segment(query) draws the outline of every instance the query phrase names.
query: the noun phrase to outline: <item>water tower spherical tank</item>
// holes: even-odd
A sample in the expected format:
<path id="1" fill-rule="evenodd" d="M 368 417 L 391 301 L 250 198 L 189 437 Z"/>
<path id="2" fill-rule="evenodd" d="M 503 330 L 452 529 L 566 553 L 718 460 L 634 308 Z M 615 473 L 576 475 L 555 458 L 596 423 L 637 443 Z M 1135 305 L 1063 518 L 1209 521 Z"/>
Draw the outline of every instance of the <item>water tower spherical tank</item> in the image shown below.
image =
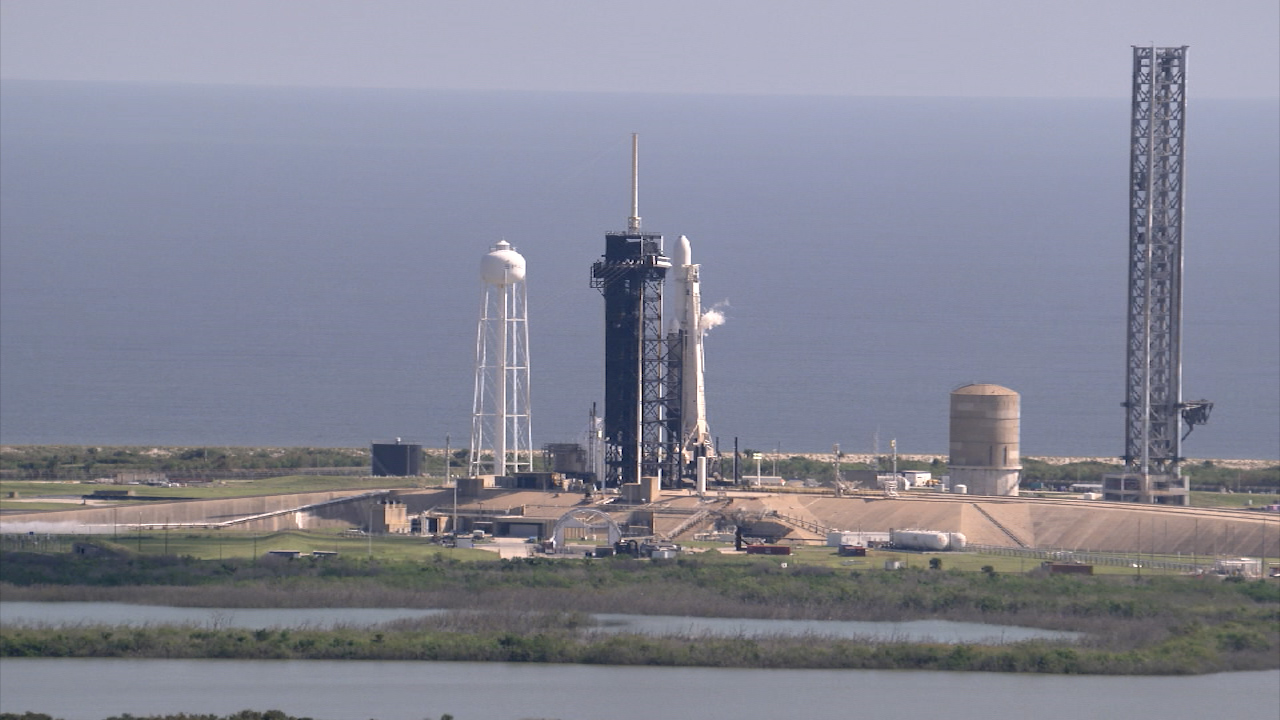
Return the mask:
<path id="1" fill-rule="evenodd" d="M 949 470 L 953 484 L 966 484 L 970 493 L 982 495 L 1017 495 L 1020 472 L 1020 397 L 1017 392 L 995 384 L 970 384 L 953 391 L 951 395 Z"/>
<path id="2" fill-rule="evenodd" d="M 525 280 L 526 266 L 524 257 L 510 247 L 512 246 L 504 240 L 494 245 L 491 251 L 482 258 L 481 265 L 481 277 L 487 283 L 497 286 L 510 285 Z"/>

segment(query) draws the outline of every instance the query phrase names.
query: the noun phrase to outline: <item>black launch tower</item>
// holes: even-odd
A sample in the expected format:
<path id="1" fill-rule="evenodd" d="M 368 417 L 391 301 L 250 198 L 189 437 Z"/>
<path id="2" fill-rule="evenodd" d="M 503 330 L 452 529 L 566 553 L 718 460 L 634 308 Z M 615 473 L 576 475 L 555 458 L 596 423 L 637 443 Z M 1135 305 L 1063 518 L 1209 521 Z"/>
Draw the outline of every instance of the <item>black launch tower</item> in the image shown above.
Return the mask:
<path id="1" fill-rule="evenodd" d="M 663 254 L 661 234 L 640 233 L 638 229 L 606 234 L 606 251 L 604 257 L 592 265 L 592 286 L 600 290 L 605 300 L 605 398 L 604 421 L 605 483 L 611 487 L 638 481 L 640 477 L 660 475 L 667 454 L 665 424 L 665 356 L 662 329 L 662 286 L 671 261 Z"/>
<path id="2" fill-rule="evenodd" d="M 641 232 L 638 211 L 638 144 L 633 134 L 632 153 L 632 212 L 627 231 L 606 233 L 606 254 L 592 266 L 591 286 L 600 290 L 605 300 L 605 334 L 604 483 L 612 488 L 648 476 L 663 476 L 665 482 L 671 482 L 668 465 L 675 456 L 668 431 L 671 396 L 667 390 L 668 360 L 664 342 L 662 304 L 663 283 L 672 262 L 664 255 L 662 234 Z"/>

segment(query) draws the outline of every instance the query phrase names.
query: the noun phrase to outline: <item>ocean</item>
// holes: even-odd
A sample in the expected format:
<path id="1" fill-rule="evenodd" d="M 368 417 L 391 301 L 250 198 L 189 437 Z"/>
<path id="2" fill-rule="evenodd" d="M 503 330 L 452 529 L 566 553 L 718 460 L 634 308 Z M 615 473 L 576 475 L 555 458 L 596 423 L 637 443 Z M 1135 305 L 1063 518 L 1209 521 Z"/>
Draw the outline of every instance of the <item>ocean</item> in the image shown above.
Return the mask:
<path id="1" fill-rule="evenodd" d="M 640 132 L 639 208 L 645 231 L 690 237 L 706 306 L 719 305 L 728 319 L 706 338 L 708 415 L 721 447 L 790 452 L 858 452 L 947 453 L 949 392 L 967 382 L 996 382 L 1022 394 L 1022 454 L 1118 457 L 1123 452 L 1129 100 L 701 96 L 119 85 L 5 81 L 0 90 L 0 441 L 6 444 L 356 446 L 393 437 L 463 448 L 469 439 L 482 254 L 503 238 L 527 257 L 534 444 L 578 441 L 603 393 L 603 301 L 588 279 L 608 231 L 624 229 L 630 212 L 630 133 Z M 1280 102 L 1193 99 L 1188 112 L 1183 397 L 1215 402 L 1211 423 L 1192 432 L 1182 449 L 1191 458 L 1280 458 Z"/>

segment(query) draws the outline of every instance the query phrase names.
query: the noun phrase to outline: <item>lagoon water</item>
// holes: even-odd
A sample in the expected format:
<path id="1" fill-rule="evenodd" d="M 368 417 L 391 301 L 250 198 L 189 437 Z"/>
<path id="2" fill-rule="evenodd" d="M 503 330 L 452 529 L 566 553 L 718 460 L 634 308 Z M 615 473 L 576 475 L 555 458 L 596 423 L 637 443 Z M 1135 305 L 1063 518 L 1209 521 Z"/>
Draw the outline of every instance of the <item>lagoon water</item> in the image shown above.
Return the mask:
<path id="1" fill-rule="evenodd" d="M 724 446 L 802 452 L 888 450 L 946 454 L 948 393 L 968 381 L 1001 383 L 1021 393 L 1023 454 L 1117 456 L 1123 451 L 1124 331 L 1127 261 L 1128 101 L 1124 100 L 809 98 L 590 95 L 35 83 L 7 81 L 0 87 L 0 430 L 2 443 L 359 446 L 400 435 L 435 447 L 464 445 L 469 434 L 480 256 L 503 237 L 528 257 L 534 443 L 574 441 L 602 396 L 602 300 L 587 282 L 607 231 L 622 229 L 630 212 L 630 132 L 641 132 L 640 212 L 647 230 L 691 237 L 707 305 L 722 304 L 728 321 L 707 336 L 708 400 L 712 428 Z M 1280 108 L 1275 101 L 1194 100 L 1188 114 L 1184 397 L 1214 400 L 1214 415 L 1183 446 L 1188 457 L 1280 458 Z"/>
<path id="2" fill-rule="evenodd" d="M 449 713 L 461 719 L 510 720 L 539 717 L 567 720 L 651 720 L 655 718 L 697 718 L 701 720 L 744 720 L 750 718 L 878 718 L 886 720 L 939 717 L 955 720 L 1034 717 L 1038 720 L 1078 720 L 1082 718 L 1154 718 L 1179 720 L 1275 718 L 1280 712 L 1280 672 L 1255 672 L 1186 677 L 1039 676 L 951 672 L 770 670 L 588 666 L 488 663 L 287 661 L 6 659 L 0 659 L 0 712 L 39 711 L 70 720 L 94 720 L 127 712 L 136 715 L 188 712 L 228 714 L 243 709 L 275 709 L 320 720 L 414 720 Z"/>

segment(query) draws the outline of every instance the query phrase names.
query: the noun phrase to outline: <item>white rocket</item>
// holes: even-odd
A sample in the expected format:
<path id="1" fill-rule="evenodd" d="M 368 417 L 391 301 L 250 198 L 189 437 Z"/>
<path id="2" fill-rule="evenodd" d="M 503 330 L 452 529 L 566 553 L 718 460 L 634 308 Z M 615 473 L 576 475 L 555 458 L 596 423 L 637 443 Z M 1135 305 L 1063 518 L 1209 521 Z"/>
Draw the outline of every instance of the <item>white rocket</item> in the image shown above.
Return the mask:
<path id="1" fill-rule="evenodd" d="M 682 334 L 684 338 L 681 368 L 681 448 L 685 461 L 689 462 L 699 456 L 712 457 L 714 453 L 706 417 L 703 340 L 705 332 L 700 296 L 699 265 L 692 264 L 690 242 L 686 236 L 681 235 L 674 255 L 669 279 L 671 290 L 668 295 L 675 303 L 674 312 L 668 313 L 668 334 Z"/>

